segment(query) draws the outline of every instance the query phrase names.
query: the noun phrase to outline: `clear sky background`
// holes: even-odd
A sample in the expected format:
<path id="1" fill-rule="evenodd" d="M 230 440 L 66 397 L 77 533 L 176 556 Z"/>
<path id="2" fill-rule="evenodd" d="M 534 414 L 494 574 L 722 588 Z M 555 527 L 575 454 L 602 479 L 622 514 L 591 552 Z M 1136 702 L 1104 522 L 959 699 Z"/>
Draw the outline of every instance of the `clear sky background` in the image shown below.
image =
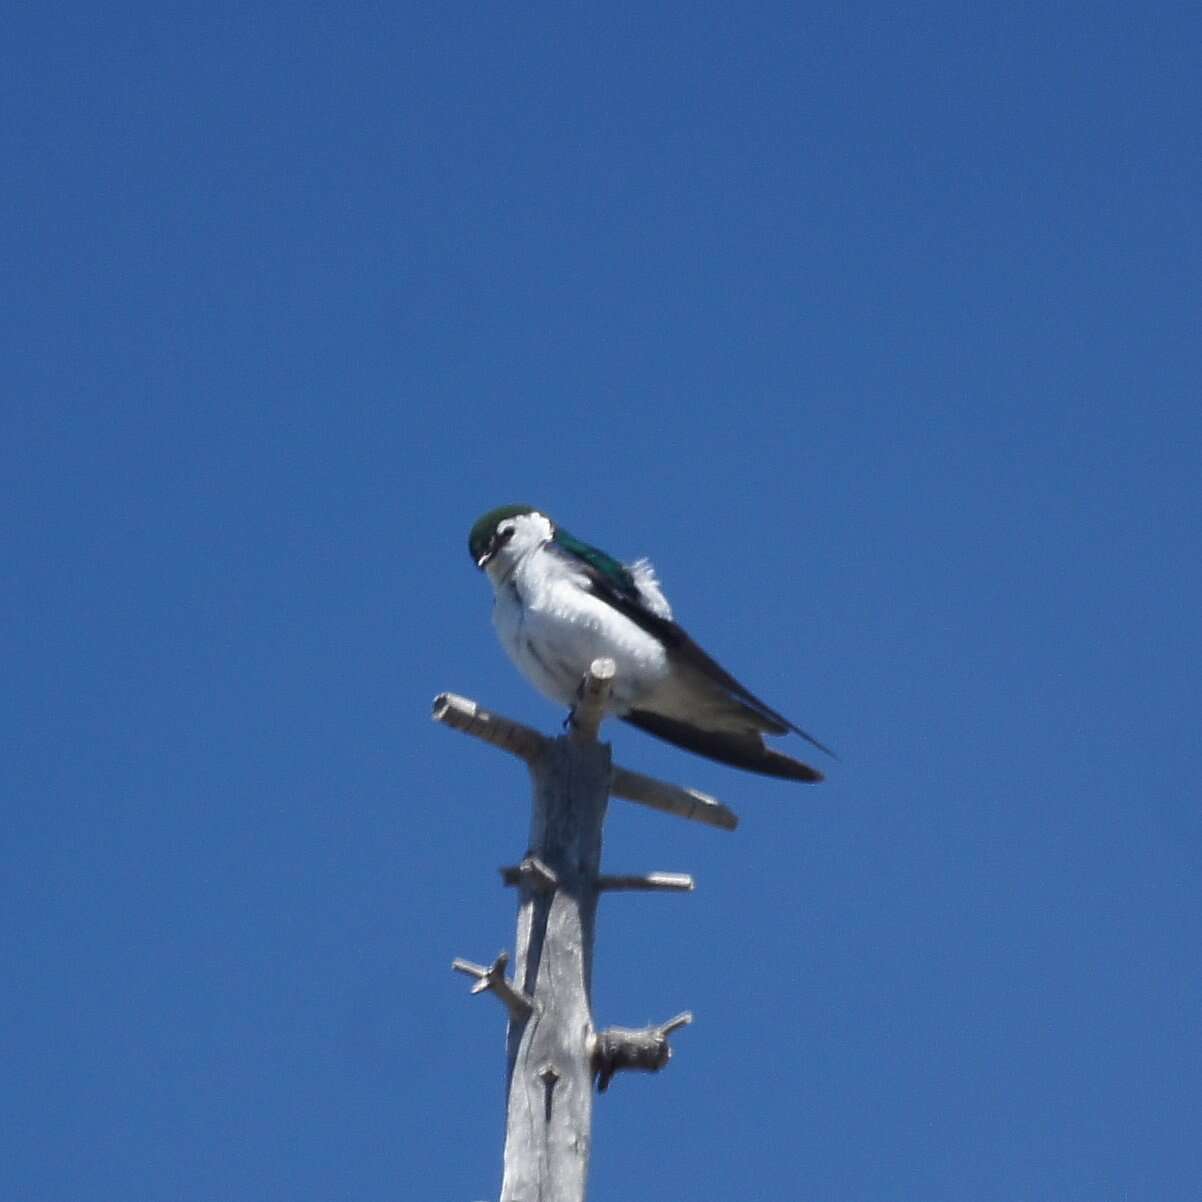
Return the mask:
<path id="1" fill-rule="evenodd" d="M 692 871 L 696 894 L 606 899 L 599 924 L 596 1019 L 631 1026 L 694 1010 L 665 1074 L 620 1077 L 596 1108 L 592 1198 L 845 1202 L 1182 1202 L 1202 1197 L 1202 738 L 1198 735 L 1202 649 L 1202 22 L 1194 5 L 854 3 L 808 5 L 163 5 L 45 7 L 11 15 L 0 55 L 3 543 L 0 1194 L 17 1202 L 468 1202 L 497 1196 L 503 1124 L 503 1013 L 448 967 L 513 945 L 514 900 L 495 873 L 525 848 L 529 790 L 520 764 L 429 722 L 431 697 L 448 688 L 552 732 L 563 718 L 508 666 L 489 627 L 490 590 L 465 553 L 469 524 L 492 505 L 527 500 L 620 557 L 652 556 L 683 624 L 764 698 L 841 752 L 824 786 L 804 787 L 744 775 L 614 726 L 618 762 L 717 794 L 744 819 L 731 835 L 613 803 L 607 838 L 609 869 Z"/>

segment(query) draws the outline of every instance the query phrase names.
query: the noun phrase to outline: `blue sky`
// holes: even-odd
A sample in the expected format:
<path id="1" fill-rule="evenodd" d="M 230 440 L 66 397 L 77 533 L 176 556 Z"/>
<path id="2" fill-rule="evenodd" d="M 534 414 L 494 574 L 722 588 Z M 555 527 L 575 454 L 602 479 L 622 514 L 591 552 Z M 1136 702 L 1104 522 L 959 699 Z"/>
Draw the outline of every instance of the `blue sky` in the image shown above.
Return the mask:
<path id="1" fill-rule="evenodd" d="M 1 330 L 5 668 L 0 891 L 0 1154 L 6 1197 L 34 1202 L 481 1199 L 497 1195 L 502 1132 L 503 1016 L 448 967 L 513 945 L 513 903 L 495 874 L 525 848 L 528 786 L 519 764 L 429 722 L 431 697 L 448 688 L 552 732 L 562 718 L 508 667 L 489 627 L 489 590 L 465 554 L 469 524 L 493 504 L 528 500 L 616 555 L 651 555 L 683 624 L 767 700 L 842 753 L 826 784 L 808 789 L 740 774 L 615 726 L 618 762 L 717 794 L 744 819 L 733 836 L 613 804 L 606 840 L 611 871 L 692 871 L 695 895 L 607 899 L 600 920 L 595 1007 L 599 1023 L 636 1025 L 693 1009 L 668 1072 L 620 1078 L 597 1106 L 591 1196 L 899 1202 L 1174 1202 L 1202 1191 L 1200 695 L 1202 26 L 1192 6 L 1036 5 L 283 6 L 65 6 L 14 15 L 2 51 L 0 250 L 10 301 Z"/>

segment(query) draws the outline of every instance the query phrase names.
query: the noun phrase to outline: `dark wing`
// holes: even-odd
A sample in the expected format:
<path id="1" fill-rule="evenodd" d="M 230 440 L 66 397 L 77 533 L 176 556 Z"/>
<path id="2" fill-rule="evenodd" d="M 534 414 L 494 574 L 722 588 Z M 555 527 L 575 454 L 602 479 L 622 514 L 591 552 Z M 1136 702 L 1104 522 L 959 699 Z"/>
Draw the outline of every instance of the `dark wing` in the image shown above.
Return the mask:
<path id="1" fill-rule="evenodd" d="M 632 710 L 621 719 L 636 727 L 685 749 L 717 761 L 772 777 L 809 782 L 824 780 L 822 773 L 800 761 L 767 747 L 758 733 L 746 734 L 709 730 L 646 711 Z"/>
<path id="2" fill-rule="evenodd" d="M 782 734 L 792 731 L 832 757 L 837 758 L 832 750 L 764 703 L 707 654 L 677 623 L 650 610 L 639 593 L 635 580 L 627 568 L 608 554 L 557 528 L 551 545 L 574 560 L 596 594 L 601 596 L 631 620 L 664 643 L 675 659 L 715 684 L 740 703 L 757 719 L 756 725 L 769 733 Z M 681 740 L 662 735 L 675 743 Z M 761 754 L 768 751 L 760 745 Z"/>

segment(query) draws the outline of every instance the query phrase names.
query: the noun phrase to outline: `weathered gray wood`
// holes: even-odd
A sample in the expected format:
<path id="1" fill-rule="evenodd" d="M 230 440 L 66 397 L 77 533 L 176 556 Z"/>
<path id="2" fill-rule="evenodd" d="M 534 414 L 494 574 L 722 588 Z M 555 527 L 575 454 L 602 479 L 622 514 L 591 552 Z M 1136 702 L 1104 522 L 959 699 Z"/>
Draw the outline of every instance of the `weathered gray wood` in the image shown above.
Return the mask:
<path id="1" fill-rule="evenodd" d="M 732 831 L 737 828 L 738 818 L 727 806 L 699 790 L 672 785 L 615 765 L 610 791 L 615 796 L 688 819 L 701 822 L 719 829 Z"/>
<path id="2" fill-rule="evenodd" d="M 536 857 L 527 855 L 519 865 L 500 868 L 500 873 L 504 884 L 511 886 L 529 882 L 532 888 L 546 892 L 554 889 L 558 883 L 557 875 Z"/>
<path id="3" fill-rule="evenodd" d="M 432 713 L 433 720 L 478 738 L 529 762 L 540 754 L 548 741 L 540 732 L 500 715 L 494 714 L 472 700 L 453 693 L 442 693 L 434 698 Z"/>
<path id="4" fill-rule="evenodd" d="M 579 687 L 577 702 L 572 712 L 570 724 L 579 742 L 588 743 L 596 740 L 616 674 L 616 663 L 611 657 L 601 657 L 592 662 Z"/>
<path id="5" fill-rule="evenodd" d="M 646 874 L 602 874 L 598 879 L 598 888 L 600 892 L 619 891 L 665 891 L 692 892 L 696 886 L 691 874 L 659 872 Z"/>
<path id="6" fill-rule="evenodd" d="M 739 818 L 726 805 L 698 790 L 673 785 L 616 765 L 612 768 L 611 795 L 720 829 L 732 831 L 737 828 Z M 434 699 L 432 716 L 434 720 L 508 751 L 529 763 L 542 753 L 549 740 L 534 729 L 488 710 L 472 700 L 453 693 L 441 693 Z M 581 707 L 577 709 L 577 729 L 580 730 Z"/>
<path id="7" fill-rule="evenodd" d="M 553 873 L 558 883 L 550 893 L 529 875 L 520 882 L 514 986 L 534 1001 L 535 1010 L 527 1019 L 511 1018 L 507 1039 L 508 1070 L 507 1129 L 501 1202 L 583 1202 L 590 1150 L 593 1072 L 591 1054 L 593 1031 L 590 992 L 602 827 L 607 804 L 611 762 L 608 746 L 563 735 L 530 765 L 535 788 L 529 852 Z"/>
<path id="8" fill-rule="evenodd" d="M 477 982 L 471 991 L 473 995 L 490 990 L 503 1002 L 513 1018 L 524 1019 L 533 1011 L 533 1001 L 513 985 L 505 975 L 509 953 L 501 952 L 490 966 L 486 967 L 458 957 L 452 963 L 453 970 L 475 977 Z"/>
<path id="9" fill-rule="evenodd" d="M 597 660 L 583 682 L 568 735 L 552 740 L 451 693 L 435 700 L 434 718 L 520 756 L 530 767 L 534 791 L 529 850 L 520 865 L 501 869 L 504 882 L 518 887 L 518 915 L 513 980 L 504 975 L 509 958 L 503 953 L 488 967 L 457 959 L 452 967 L 477 979 L 472 992 L 491 991 L 507 1007 L 507 1125 L 501 1202 L 584 1202 L 591 1141 L 592 1084 L 596 1076 L 603 1089 L 615 1072 L 625 1069 L 657 1070 L 669 1061 L 668 1033 L 692 1019 L 686 1013 L 659 1027 L 638 1031 L 615 1027 L 598 1036 L 593 1027 L 590 995 L 597 900 L 602 889 L 691 890 L 693 880 L 684 874 L 601 876 L 602 827 L 611 790 L 663 810 L 732 830 L 738 819 L 712 798 L 613 767 L 608 745 L 595 742 L 615 673 L 612 660 Z"/>
<path id="10" fill-rule="evenodd" d="M 669 1061 L 672 1053 L 666 1038 L 673 1030 L 692 1022 L 691 1012 L 684 1012 L 658 1026 L 639 1029 L 612 1027 L 595 1035 L 592 1044 L 593 1067 L 597 1076 L 599 1092 L 604 1092 L 616 1072 L 625 1070 L 660 1071 Z"/>

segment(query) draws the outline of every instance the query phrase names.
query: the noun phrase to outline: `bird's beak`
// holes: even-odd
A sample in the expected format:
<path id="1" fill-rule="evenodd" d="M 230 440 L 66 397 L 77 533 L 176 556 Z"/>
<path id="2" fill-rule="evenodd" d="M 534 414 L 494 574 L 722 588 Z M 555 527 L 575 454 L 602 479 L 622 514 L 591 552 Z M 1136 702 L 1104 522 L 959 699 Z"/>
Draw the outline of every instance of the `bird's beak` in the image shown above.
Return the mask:
<path id="1" fill-rule="evenodd" d="M 494 556 L 498 548 L 497 540 L 495 534 L 490 540 L 484 552 L 476 561 L 476 565 L 478 569 L 483 570 L 487 564 Z"/>

